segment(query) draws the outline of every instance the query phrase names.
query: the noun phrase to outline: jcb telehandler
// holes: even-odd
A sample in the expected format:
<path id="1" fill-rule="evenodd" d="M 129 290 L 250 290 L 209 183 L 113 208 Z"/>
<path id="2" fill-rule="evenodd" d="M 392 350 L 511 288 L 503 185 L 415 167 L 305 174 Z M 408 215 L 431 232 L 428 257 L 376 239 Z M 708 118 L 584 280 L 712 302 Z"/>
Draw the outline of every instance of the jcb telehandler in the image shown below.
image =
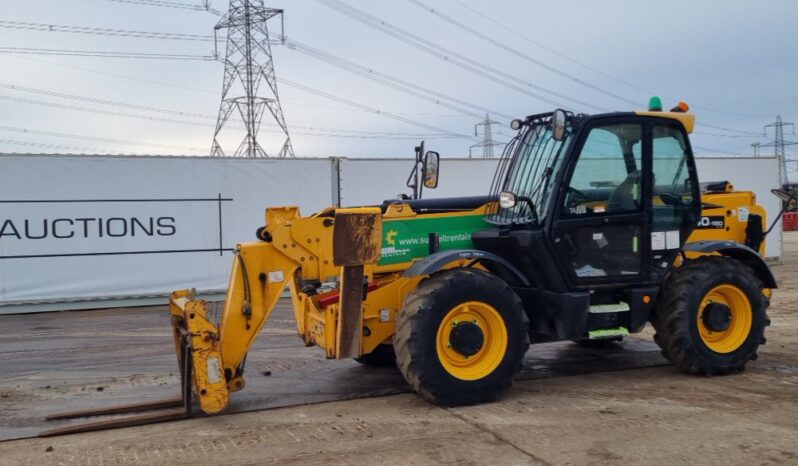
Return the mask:
<path id="1" fill-rule="evenodd" d="M 331 207 L 304 218 L 296 207 L 269 207 L 256 241 L 236 246 L 224 310 L 219 323 L 209 320 L 207 304 L 188 290 L 175 291 L 170 298 L 174 340 L 183 382 L 181 399 L 117 408 L 111 412 L 173 407 L 167 411 L 48 432 L 53 434 L 151 422 L 189 415 L 192 394 L 205 413 L 218 413 L 228 406 L 230 394 L 244 388 L 245 356 L 286 288 L 290 289 L 299 335 L 307 345 L 319 346 L 328 358 L 355 358 L 366 366 L 396 364 L 408 383 L 427 401 L 448 405 L 474 404 L 494 399 L 512 384 L 530 344 L 549 341 L 606 342 L 641 330 L 650 321 L 656 331 L 655 340 L 668 360 L 686 372 L 707 376 L 742 371 L 764 342 L 769 298 L 777 282 L 763 259 L 765 213 L 751 192 L 735 191 L 728 182 L 700 185 L 689 140 L 695 118 L 682 103 L 667 113 L 656 107 L 641 112 L 577 115 L 560 110 L 528 116 L 511 124 L 518 133 L 506 149 L 488 195 L 445 199 L 390 199 L 379 205 L 348 208 Z M 420 149 L 410 184 L 416 192 L 437 186 L 439 155 Z M 108 413 L 104 410 L 69 415 Z"/>

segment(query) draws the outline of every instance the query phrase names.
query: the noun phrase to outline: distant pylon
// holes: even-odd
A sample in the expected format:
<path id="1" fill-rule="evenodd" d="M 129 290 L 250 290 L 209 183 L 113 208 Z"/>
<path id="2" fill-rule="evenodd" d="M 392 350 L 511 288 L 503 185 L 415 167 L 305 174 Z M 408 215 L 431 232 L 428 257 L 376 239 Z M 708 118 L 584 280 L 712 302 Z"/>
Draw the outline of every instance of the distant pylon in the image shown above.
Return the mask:
<path id="1" fill-rule="evenodd" d="M 795 124 L 788 122 L 783 122 L 781 115 L 777 115 L 776 122 L 764 125 L 765 131 L 765 135 L 767 135 L 767 128 L 773 127 L 774 129 L 775 135 L 773 143 L 763 144 L 759 147 L 774 147 L 774 154 L 779 163 L 779 178 L 780 186 L 784 186 L 788 181 L 788 176 L 787 174 L 785 146 L 798 144 L 798 142 L 788 141 L 784 141 L 784 134 L 783 130 L 784 126 L 792 126 L 793 134 L 795 134 Z"/>
<path id="2" fill-rule="evenodd" d="M 264 112 L 268 110 L 286 137 L 278 157 L 294 156 L 293 148 L 280 103 L 273 63 L 271 47 L 272 43 L 284 43 L 283 9 L 265 8 L 263 0 L 230 0 L 228 11 L 215 26 L 215 31 L 227 29 L 225 64 L 221 102 L 210 156 L 225 156 L 219 137 L 234 110 L 239 114 L 246 133 L 233 155 L 248 157 L 269 157 L 257 138 Z M 280 15 L 281 23 L 281 32 L 277 41 L 269 37 L 267 21 Z M 259 92 L 264 81 L 267 88 L 263 93 Z"/>
<path id="3" fill-rule="evenodd" d="M 469 157 L 472 157 L 471 149 L 477 147 L 481 147 L 483 151 L 483 158 L 493 158 L 494 156 L 493 147 L 502 145 L 502 143 L 494 142 L 492 136 L 492 125 L 496 124 L 500 124 L 500 122 L 491 120 L 489 115 L 486 113 L 485 120 L 475 125 L 474 135 L 478 137 L 478 130 L 481 125 L 483 128 L 483 142 L 470 146 L 469 151 Z"/>

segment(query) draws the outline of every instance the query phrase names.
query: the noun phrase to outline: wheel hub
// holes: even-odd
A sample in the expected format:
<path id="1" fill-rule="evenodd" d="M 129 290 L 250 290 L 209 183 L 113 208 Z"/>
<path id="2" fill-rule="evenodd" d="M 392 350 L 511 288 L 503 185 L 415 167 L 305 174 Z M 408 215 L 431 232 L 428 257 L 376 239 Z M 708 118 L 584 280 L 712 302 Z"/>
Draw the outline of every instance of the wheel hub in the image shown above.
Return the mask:
<path id="1" fill-rule="evenodd" d="M 730 309 L 727 305 L 718 303 L 709 303 L 703 311 L 702 320 L 706 328 L 714 332 L 722 332 L 726 330 L 730 327 L 732 319 L 732 314 Z"/>
<path id="2" fill-rule="evenodd" d="M 481 328 L 473 322 L 460 322 L 455 325 L 450 334 L 449 343 L 453 349 L 462 355 L 468 357 L 478 353 L 482 348 L 485 341 L 485 337 Z"/>

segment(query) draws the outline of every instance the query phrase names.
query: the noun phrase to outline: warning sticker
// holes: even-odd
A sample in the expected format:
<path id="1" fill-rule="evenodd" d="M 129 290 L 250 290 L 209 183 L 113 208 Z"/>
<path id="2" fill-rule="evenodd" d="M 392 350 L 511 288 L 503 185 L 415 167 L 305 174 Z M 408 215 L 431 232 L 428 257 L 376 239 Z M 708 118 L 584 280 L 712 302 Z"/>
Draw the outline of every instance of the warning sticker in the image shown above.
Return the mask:
<path id="1" fill-rule="evenodd" d="M 221 371 L 220 360 L 216 357 L 209 357 L 207 360 L 207 372 L 208 382 L 211 384 L 217 383 L 222 380 Z"/>
<path id="2" fill-rule="evenodd" d="M 666 235 L 666 249 L 678 249 L 680 246 L 680 230 L 673 230 L 671 231 L 667 231 L 665 237 Z"/>
<path id="3" fill-rule="evenodd" d="M 748 222 L 749 212 L 749 208 L 747 207 L 739 207 L 738 210 L 738 221 L 741 222 Z"/>
<path id="4" fill-rule="evenodd" d="M 666 245 L 665 238 L 665 232 L 651 232 L 651 246 L 652 250 L 664 250 Z"/>

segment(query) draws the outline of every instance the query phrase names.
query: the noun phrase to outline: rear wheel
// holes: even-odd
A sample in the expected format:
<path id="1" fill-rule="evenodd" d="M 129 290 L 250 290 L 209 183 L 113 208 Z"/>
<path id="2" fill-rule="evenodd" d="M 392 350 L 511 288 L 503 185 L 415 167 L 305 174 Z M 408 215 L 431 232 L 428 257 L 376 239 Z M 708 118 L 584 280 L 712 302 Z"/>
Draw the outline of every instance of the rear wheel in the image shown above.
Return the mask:
<path id="1" fill-rule="evenodd" d="M 399 369 L 420 396 L 431 402 L 448 405 L 465 405 L 493 400 L 504 390 L 510 387 L 521 368 L 524 356 L 528 348 L 528 320 L 519 297 L 505 282 L 486 272 L 474 269 L 455 269 L 439 273 L 424 281 L 408 296 L 403 309 L 397 318 L 397 329 L 394 340 Z"/>
<path id="2" fill-rule="evenodd" d="M 655 340 L 666 358 L 679 368 L 689 373 L 707 375 L 725 374 L 743 370 L 748 361 L 756 359 L 758 346 L 765 343 L 764 330 L 770 322 L 766 313 L 769 301 L 762 291 L 764 286 L 748 267 L 734 259 L 712 255 L 692 261 L 673 271 L 660 293 L 660 298 L 652 317 L 652 323 L 656 331 Z"/>

